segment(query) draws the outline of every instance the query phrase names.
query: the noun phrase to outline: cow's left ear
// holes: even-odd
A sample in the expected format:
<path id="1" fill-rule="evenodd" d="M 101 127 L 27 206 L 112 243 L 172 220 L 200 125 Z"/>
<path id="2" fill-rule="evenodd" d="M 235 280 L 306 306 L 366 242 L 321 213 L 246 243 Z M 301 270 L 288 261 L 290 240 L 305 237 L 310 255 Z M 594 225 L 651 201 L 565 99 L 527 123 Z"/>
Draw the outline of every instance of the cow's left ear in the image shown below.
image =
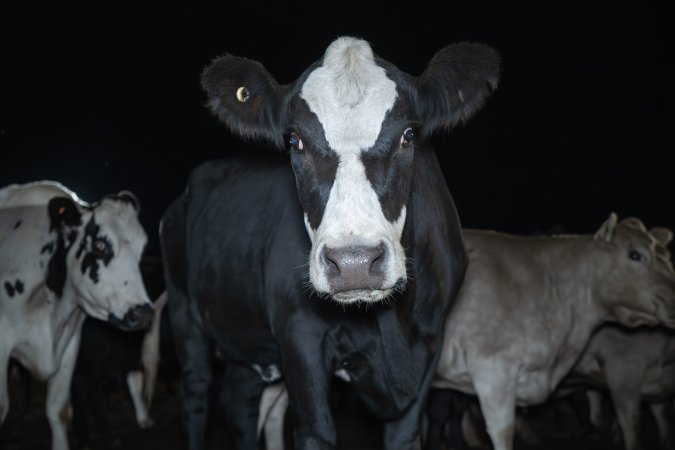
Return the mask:
<path id="1" fill-rule="evenodd" d="M 138 212 L 140 211 L 140 203 L 138 199 L 134 193 L 130 191 L 124 190 L 112 195 L 108 196 L 113 199 L 127 203 L 130 205 Z"/>
<path id="2" fill-rule="evenodd" d="M 607 243 L 611 241 L 614 231 L 618 221 L 618 217 L 615 212 L 611 212 L 609 217 L 601 226 L 596 232 L 593 239 L 603 242 Z"/>
<path id="3" fill-rule="evenodd" d="M 663 227 L 652 227 L 649 231 L 663 246 L 667 246 L 672 241 L 673 237 L 673 233 L 670 229 Z"/>
<path id="4" fill-rule="evenodd" d="M 422 126 L 422 133 L 427 134 L 439 128 L 447 128 L 468 119 L 481 108 L 489 94 L 497 87 L 500 76 L 500 57 L 494 49 L 486 45 L 470 43 L 462 43 L 445 47 L 436 53 L 421 76 L 417 79 L 416 108 L 416 115 Z"/>
<path id="5" fill-rule="evenodd" d="M 228 55 L 216 58 L 202 71 L 201 84 L 208 96 L 207 107 L 234 132 L 246 139 L 263 139 L 283 149 L 283 141 L 286 87 L 279 84 L 259 62 L 245 58 Z"/>
<path id="6" fill-rule="evenodd" d="M 74 226 L 81 225 L 81 213 L 76 203 L 71 199 L 67 197 L 53 197 L 48 204 L 48 211 L 51 224 L 50 229 L 61 229 L 65 226 Z"/>

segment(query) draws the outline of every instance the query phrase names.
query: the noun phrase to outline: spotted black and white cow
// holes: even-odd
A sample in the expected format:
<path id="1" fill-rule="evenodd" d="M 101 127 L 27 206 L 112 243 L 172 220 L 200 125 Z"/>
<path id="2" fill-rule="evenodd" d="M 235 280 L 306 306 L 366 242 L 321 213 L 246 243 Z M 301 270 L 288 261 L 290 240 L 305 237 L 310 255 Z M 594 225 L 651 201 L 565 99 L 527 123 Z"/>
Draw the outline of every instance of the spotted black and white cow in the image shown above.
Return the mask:
<path id="1" fill-rule="evenodd" d="M 478 397 L 489 435 L 495 450 L 510 450 L 512 446 L 516 405 L 524 406 L 544 403 L 581 355 L 595 328 L 606 322 L 616 322 L 629 327 L 661 324 L 675 328 L 675 274 L 661 236 L 663 228 L 648 230 L 639 219 L 629 218 L 619 221 L 613 212 L 595 234 L 528 237 L 478 230 L 463 230 L 469 257 L 469 266 L 452 313 L 447 317 L 443 348 L 433 387 L 455 389 Z"/>
<path id="2" fill-rule="evenodd" d="M 5 420 L 9 407 L 6 373 L 9 358 L 13 357 L 30 370 L 33 376 L 48 382 L 46 411 L 52 432 L 52 449 L 68 449 L 66 429 L 70 383 L 80 341 L 81 326 L 87 315 L 114 323 L 121 328 L 131 330 L 147 327 L 152 317 L 152 308 L 143 286 L 138 264 L 147 238 L 137 216 L 137 201 L 131 193 L 124 192 L 104 198 L 98 203 L 89 205 L 64 191 L 55 183 L 33 183 L 25 185 L 11 185 L 0 193 L 0 354 L 0 419 Z"/>
<path id="3" fill-rule="evenodd" d="M 192 172 L 185 194 L 175 201 L 162 218 L 161 233 L 170 309 L 178 355 L 183 367 L 184 410 L 189 449 L 203 448 L 208 406 L 210 341 L 227 360 L 223 397 L 237 449 L 255 449 L 259 394 L 280 369 L 288 389 L 296 449 L 334 449 L 337 437 L 328 401 L 328 390 L 334 374 L 348 380 L 372 412 L 384 423 L 384 449 L 419 449 L 419 414 L 436 365 L 443 320 L 452 303 L 466 267 L 466 255 L 454 204 L 428 138 L 431 132 L 469 118 L 482 104 L 499 78 L 499 58 L 493 49 L 479 44 L 452 45 L 437 52 L 420 77 L 410 76 L 375 55 L 366 40 L 342 36 L 331 43 L 323 56 L 290 85 L 279 85 L 259 62 L 229 55 L 216 58 L 201 75 L 209 106 L 231 130 L 243 137 L 267 141 L 288 151 L 284 156 L 207 163 Z"/>

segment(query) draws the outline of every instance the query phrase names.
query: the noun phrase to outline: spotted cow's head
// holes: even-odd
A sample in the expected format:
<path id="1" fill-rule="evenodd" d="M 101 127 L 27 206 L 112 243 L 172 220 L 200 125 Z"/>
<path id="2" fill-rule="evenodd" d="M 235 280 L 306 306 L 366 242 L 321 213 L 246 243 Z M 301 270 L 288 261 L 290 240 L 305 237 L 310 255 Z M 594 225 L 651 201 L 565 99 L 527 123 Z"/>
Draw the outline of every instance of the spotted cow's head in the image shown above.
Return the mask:
<path id="1" fill-rule="evenodd" d="M 230 55 L 217 58 L 202 72 L 202 85 L 208 96 L 208 106 L 231 130 L 246 138 L 261 139 L 289 150 L 305 222 L 312 244 L 309 260 L 310 281 L 319 294 L 328 294 L 338 302 L 375 301 L 384 299 L 407 282 L 405 250 L 401 241 L 406 219 L 416 149 L 433 130 L 449 127 L 468 118 L 480 107 L 499 79 L 499 57 L 491 47 L 475 44 L 462 44 L 446 47 L 436 54 L 420 77 L 410 76 L 375 55 L 366 41 L 342 36 L 330 44 L 324 56 L 291 84 L 279 85 L 259 62 Z"/>
<path id="2" fill-rule="evenodd" d="M 48 207 L 52 229 L 56 229 L 59 241 L 50 263 L 47 286 L 59 296 L 63 295 L 66 288 L 74 292 L 78 303 L 90 316 L 109 321 L 120 328 L 130 330 L 146 328 L 151 321 L 153 309 L 144 287 L 139 266 L 142 253 L 147 241 L 147 237 L 138 219 L 138 203 L 134 195 L 126 191 L 107 198 L 89 207 L 80 205 L 65 197 L 56 197 L 49 201 Z"/>

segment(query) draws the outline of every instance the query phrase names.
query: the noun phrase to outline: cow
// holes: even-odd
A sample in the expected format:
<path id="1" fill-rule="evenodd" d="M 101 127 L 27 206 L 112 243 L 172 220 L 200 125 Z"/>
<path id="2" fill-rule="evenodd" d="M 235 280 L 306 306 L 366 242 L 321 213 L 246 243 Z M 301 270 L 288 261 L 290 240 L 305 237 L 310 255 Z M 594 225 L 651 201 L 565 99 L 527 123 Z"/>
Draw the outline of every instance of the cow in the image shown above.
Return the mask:
<path id="1" fill-rule="evenodd" d="M 663 450 L 675 448 L 675 436 L 673 428 L 673 401 L 675 394 L 675 335 L 673 331 L 663 327 L 640 327 L 636 329 L 630 329 L 613 324 L 605 324 L 595 331 L 587 347 L 569 375 L 561 383 L 560 390 L 564 392 L 574 388 L 588 389 L 591 422 L 597 426 L 600 422 L 601 392 L 609 391 L 623 438 L 623 442 L 625 450 L 641 450 L 647 448 L 642 432 L 642 403 L 648 404 L 654 418 Z"/>
<path id="2" fill-rule="evenodd" d="M 634 218 L 619 220 L 614 212 L 593 235 L 560 235 L 544 237 L 528 237 L 483 230 L 464 230 L 464 237 L 469 257 L 469 266 L 455 305 L 446 320 L 443 347 L 433 387 L 455 389 L 478 397 L 489 435 L 495 450 L 510 450 L 512 446 L 516 405 L 524 406 L 543 403 L 579 358 L 595 328 L 605 322 L 614 321 L 629 327 L 662 324 L 669 327 L 675 326 L 675 278 L 667 250 L 660 239 L 661 227 L 648 231 L 641 220 Z"/>
<path id="3" fill-rule="evenodd" d="M 184 420 L 189 450 L 203 448 L 211 373 L 208 363 L 214 344 L 227 360 L 223 397 L 227 400 L 225 415 L 237 449 L 255 449 L 259 396 L 265 385 L 283 376 L 288 390 L 296 449 L 335 449 L 337 436 L 327 397 L 331 381 L 335 375 L 349 381 L 364 403 L 383 424 L 384 449 L 419 449 L 419 414 L 436 367 L 444 317 L 451 306 L 467 264 L 457 212 L 428 137 L 433 132 L 469 118 L 481 107 L 499 79 L 499 56 L 490 46 L 470 43 L 451 45 L 437 52 L 419 78 L 405 73 L 374 54 L 368 41 L 344 35 L 331 42 L 322 57 L 291 84 L 279 85 L 259 62 L 231 55 L 218 56 L 201 74 L 208 106 L 236 135 L 287 149 L 282 155 L 266 154 L 203 164 L 192 172 L 186 190 L 163 214 L 160 230 L 169 307 L 182 374 Z"/>
<path id="4" fill-rule="evenodd" d="M 0 367 L 6 368 L 11 356 L 29 370 L 34 377 L 47 382 L 46 413 L 52 433 L 52 450 L 68 449 L 66 422 L 68 418 L 69 388 L 80 342 L 82 324 L 87 315 L 110 322 L 127 331 L 149 327 L 153 310 L 142 283 L 138 265 L 147 237 L 138 219 L 138 201 L 132 193 L 125 191 L 105 197 L 97 203 L 89 204 L 63 193 L 39 205 L 39 195 L 51 196 L 53 186 L 45 188 L 39 184 L 13 185 L 0 192 L 0 267 Z M 9 402 L 6 370 L 0 370 L 0 424 L 5 419 L 9 409 Z"/>

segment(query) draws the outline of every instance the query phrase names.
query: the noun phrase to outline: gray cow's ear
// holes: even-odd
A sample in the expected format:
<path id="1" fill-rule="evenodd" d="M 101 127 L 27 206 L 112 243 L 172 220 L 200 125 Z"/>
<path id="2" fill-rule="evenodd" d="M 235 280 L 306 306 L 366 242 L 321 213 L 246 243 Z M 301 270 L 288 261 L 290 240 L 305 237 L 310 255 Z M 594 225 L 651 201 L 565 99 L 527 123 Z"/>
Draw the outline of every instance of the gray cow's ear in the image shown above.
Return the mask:
<path id="1" fill-rule="evenodd" d="M 81 224 L 81 213 L 76 203 L 71 199 L 67 197 L 53 197 L 48 204 L 48 210 L 51 226 L 50 224 L 50 229 L 55 229 L 60 230 L 65 226 L 75 226 Z"/>
<path id="2" fill-rule="evenodd" d="M 652 227 L 649 231 L 663 246 L 667 246 L 672 241 L 673 237 L 673 233 L 670 229 L 663 227 Z"/>
<path id="3" fill-rule="evenodd" d="M 285 97 L 286 87 L 279 85 L 264 67 L 257 61 L 230 55 L 216 57 L 204 70 L 201 75 L 201 85 L 208 95 L 207 107 L 231 130 L 245 139 L 264 140 L 283 148 Z"/>
<path id="4" fill-rule="evenodd" d="M 427 134 L 439 128 L 447 128 L 468 119 L 482 107 L 489 94 L 497 87 L 500 76 L 500 57 L 494 49 L 486 45 L 471 43 L 461 43 L 445 47 L 436 53 L 421 76 L 417 79 L 417 89 L 416 102 L 418 119 L 422 125 L 422 133 Z"/>
<path id="5" fill-rule="evenodd" d="M 617 214 L 615 212 L 611 212 L 609 218 L 605 221 L 594 235 L 594 239 L 603 242 L 610 242 L 617 224 L 618 218 Z"/>

